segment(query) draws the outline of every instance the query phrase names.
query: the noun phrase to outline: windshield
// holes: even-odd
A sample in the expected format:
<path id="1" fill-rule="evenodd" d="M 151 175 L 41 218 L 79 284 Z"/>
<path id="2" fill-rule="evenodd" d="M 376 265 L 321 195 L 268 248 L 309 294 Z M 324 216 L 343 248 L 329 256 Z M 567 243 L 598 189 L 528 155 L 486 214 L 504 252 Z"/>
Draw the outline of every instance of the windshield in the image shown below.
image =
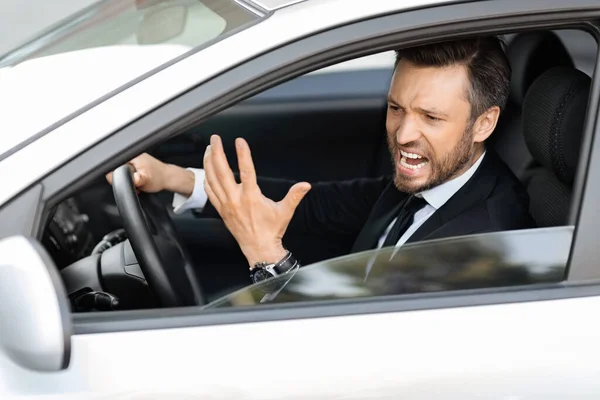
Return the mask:
<path id="1" fill-rule="evenodd" d="M 251 21 L 257 17 L 241 7 L 234 0 L 107 0 L 99 3 L 85 12 L 62 24 L 36 40 L 0 58 L 0 67 L 15 65 L 24 61 L 55 54 L 108 46 L 132 46 L 177 45 L 189 50 L 218 37 Z"/>
<path id="2" fill-rule="evenodd" d="M 317 263 L 303 267 L 298 270 L 264 282 L 250 286 L 208 304 L 206 308 L 247 306 L 274 303 L 303 302 L 447 291 L 558 282 L 562 281 L 565 273 L 573 231 L 572 226 L 494 233 L 447 239 L 405 245 L 397 251 L 393 248 L 367 251 Z"/>
<path id="3" fill-rule="evenodd" d="M 258 18 L 232 0 L 110 0 L 102 2 L 24 46 L 0 58 L 0 107 L 6 111 L 2 123 L 5 131 L 0 139 L 0 157 L 30 137 L 103 97 L 163 65 L 203 45 L 218 40 L 233 30 L 246 26 Z"/>

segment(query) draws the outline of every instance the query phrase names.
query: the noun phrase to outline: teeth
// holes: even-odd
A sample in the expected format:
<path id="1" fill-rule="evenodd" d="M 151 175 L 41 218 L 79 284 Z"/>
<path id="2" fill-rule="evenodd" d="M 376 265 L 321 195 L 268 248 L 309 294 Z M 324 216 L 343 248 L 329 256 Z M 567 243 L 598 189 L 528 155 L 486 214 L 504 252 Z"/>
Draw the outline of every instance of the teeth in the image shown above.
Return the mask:
<path id="1" fill-rule="evenodd" d="M 423 158 L 422 156 L 412 153 L 408 153 L 401 150 L 401 152 L 400 150 L 402 156 L 413 159 L 419 159 Z"/>
<path id="2" fill-rule="evenodd" d="M 406 157 L 401 157 L 401 158 L 400 162 L 403 167 L 410 169 L 415 169 L 413 170 L 419 169 L 428 164 L 428 161 L 425 161 L 419 164 L 415 165 L 408 164 L 406 160 Z"/>

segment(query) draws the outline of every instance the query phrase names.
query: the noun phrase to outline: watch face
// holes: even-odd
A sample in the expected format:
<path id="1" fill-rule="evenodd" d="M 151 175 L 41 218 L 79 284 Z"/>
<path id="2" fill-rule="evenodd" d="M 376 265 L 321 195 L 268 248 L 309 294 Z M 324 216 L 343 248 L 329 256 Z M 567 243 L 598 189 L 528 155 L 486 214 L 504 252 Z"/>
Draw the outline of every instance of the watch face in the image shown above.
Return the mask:
<path id="1" fill-rule="evenodd" d="M 273 275 L 268 271 L 264 269 L 260 268 L 253 270 L 252 273 L 252 280 L 256 283 L 263 281 L 269 278 L 273 277 Z"/>

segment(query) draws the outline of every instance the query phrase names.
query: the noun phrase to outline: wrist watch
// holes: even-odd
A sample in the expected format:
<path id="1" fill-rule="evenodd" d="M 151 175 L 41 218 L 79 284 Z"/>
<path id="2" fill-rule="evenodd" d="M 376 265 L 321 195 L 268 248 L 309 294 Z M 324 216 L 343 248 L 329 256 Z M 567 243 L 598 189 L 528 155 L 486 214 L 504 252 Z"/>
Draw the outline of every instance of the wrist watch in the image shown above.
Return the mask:
<path id="1" fill-rule="evenodd" d="M 257 262 L 250 271 L 250 276 L 254 284 L 273 277 L 287 273 L 295 268 L 299 267 L 299 263 L 293 256 L 291 252 L 287 251 L 287 253 L 282 260 L 276 263 Z"/>

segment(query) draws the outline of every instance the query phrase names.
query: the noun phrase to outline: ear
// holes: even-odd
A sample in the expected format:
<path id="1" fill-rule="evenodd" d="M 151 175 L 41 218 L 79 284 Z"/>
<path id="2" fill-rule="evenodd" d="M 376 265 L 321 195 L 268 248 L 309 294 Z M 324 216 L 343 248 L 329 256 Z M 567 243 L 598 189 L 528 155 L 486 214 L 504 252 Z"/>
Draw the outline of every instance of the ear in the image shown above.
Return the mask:
<path id="1" fill-rule="evenodd" d="M 496 126 L 500 113 L 500 108 L 497 106 L 493 106 L 487 110 L 482 114 L 478 117 L 473 126 L 473 141 L 476 143 L 480 143 L 485 141 L 491 134 L 494 130 Z"/>

